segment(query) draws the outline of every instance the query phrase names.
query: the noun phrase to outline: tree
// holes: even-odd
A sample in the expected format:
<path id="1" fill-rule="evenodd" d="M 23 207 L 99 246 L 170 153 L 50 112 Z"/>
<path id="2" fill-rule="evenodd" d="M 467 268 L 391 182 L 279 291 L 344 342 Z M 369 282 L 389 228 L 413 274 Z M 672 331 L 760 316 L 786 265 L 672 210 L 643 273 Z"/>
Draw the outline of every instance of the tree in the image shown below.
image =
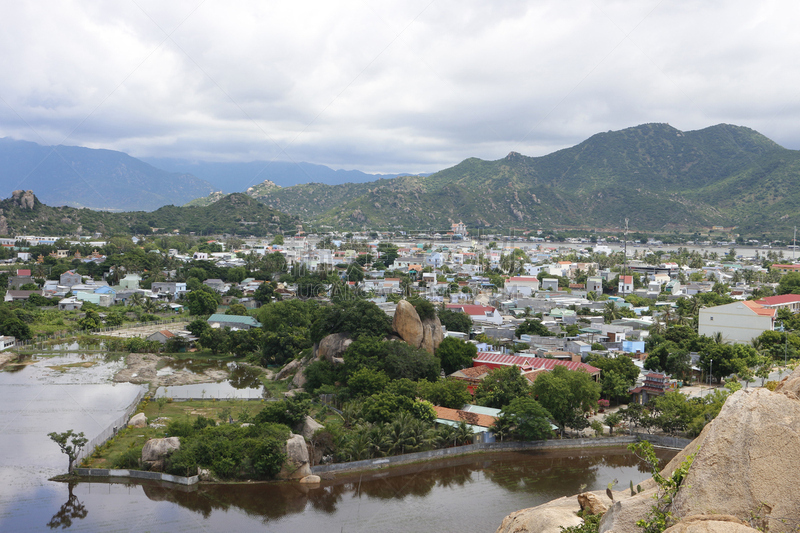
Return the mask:
<path id="1" fill-rule="evenodd" d="M 232 304 L 228 309 L 225 314 L 227 315 L 248 316 L 248 311 L 246 307 L 242 304 Z"/>
<path id="2" fill-rule="evenodd" d="M 420 380 L 417 387 L 417 395 L 435 405 L 456 409 L 460 409 L 471 400 L 471 395 L 469 392 L 467 383 L 461 380 L 449 379 L 439 379 L 434 381 Z"/>
<path id="3" fill-rule="evenodd" d="M 583 415 L 596 406 L 600 395 L 600 387 L 587 372 L 579 370 L 571 371 L 564 366 L 558 365 L 551 371 L 539 375 L 534 382 L 533 391 L 535 396 L 545 409 L 549 411 L 560 428 L 561 435 L 565 435 L 565 428 L 581 429 L 589 424 Z"/>
<path id="4" fill-rule="evenodd" d="M 776 292 L 778 295 L 789 294 L 800 294 L 800 273 L 796 272 L 792 272 L 784 275 L 780 278 Z"/>
<path id="5" fill-rule="evenodd" d="M 186 297 L 187 301 L 187 307 L 192 315 L 210 315 L 216 312 L 221 299 L 217 293 L 211 289 L 204 286 L 201 287 L 188 293 Z"/>
<path id="6" fill-rule="evenodd" d="M 472 365 L 473 360 L 477 354 L 477 349 L 475 345 L 461 340 L 454 337 L 446 337 L 440 344 L 435 353 L 439 358 L 445 374 L 449 374 Z"/>
<path id="7" fill-rule="evenodd" d="M 542 322 L 536 319 L 526 319 L 523 323 L 518 326 L 515 331 L 515 335 L 519 337 L 524 334 L 543 336 L 551 336 L 552 334 L 542 323 Z"/>
<path id="8" fill-rule="evenodd" d="M 527 397 L 520 397 L 513 400 L 503 410 L 494 425 L 504 428 L 502 432 L 510 435 L 521 440 L 545 440 L 552 435 L 552 431 L 549 420 L 552 418 L 549 412 L 545 409 L 534 399 Z"/>
<path id="9" fill-rule="evenodd" d="M 515 365 L 506 367 L 498 368 L 491 371 L 484 379 L 477 388 L 475 394 L 475 401 L 480 405 L 496 408 L 502 408 L 511 403 L 515 398 L 528 396 L 531 390 L 528 380 L 520 373 L 520 369 Z"/>
<path id="10" fill-rule="evenodd" d="M 472 320 L 468 314 L 459 311 L 455 311 L 448 309 L 441 309 L 438 314 L 441 324 L 449 331 L 456 331 L 469 334 L 473 324 Z"/>
<path id="11" fill-rule="evenodd" d="M 102 322 L 101 318 L 97 312 L 93 310 L 88 310 L 82 319 L 78 320 L 78 325 L 81 329 L 86 330 L 92 330 L 97 329 L 101 326 Z"/>
<path id="12" fill-rule="evenodd" d="M 81 449 L 85 446 L 88 441 L 83 432 L 75 433 L 71 429 L 61 433 L 52 432 L 47 435 L 60 447 L 62 452 L 68 456 L 69 463 L 67 472 L 72 473 L 73 469 L 73 463 Z"/>
<path id="13" fill-rule="evenodd" d="M 281 234 L 276 234 L 273 239 L 271 243 L 271 244 L 276 245 L 283 245 L 284 243 L 284 236 Z"/>

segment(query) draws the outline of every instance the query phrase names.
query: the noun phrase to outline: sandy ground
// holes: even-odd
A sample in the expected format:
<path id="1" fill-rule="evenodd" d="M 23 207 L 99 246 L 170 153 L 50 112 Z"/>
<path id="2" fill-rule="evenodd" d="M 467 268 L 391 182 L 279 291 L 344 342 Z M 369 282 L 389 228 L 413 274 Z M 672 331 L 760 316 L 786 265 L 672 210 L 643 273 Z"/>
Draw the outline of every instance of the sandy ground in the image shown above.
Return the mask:
<path id="1" fill-rule="evenodd" d="M 146 337 L 158 331 L 165 330 L 175 331 L 184 330 L 189 323 L 188 321 L 175 321 L 174 323 L 145 325 L 136 327 L 121 328 L 113 331 L 99 333 L 103 336 L 127 338 L 136 337 Z"/>
<path id="2" fill-rule="evenodd" d="M 9 352 L 3 352 L 5 353 L 0 353 L 0 368 L 2 368 L 7 364 L 15 359 L 19 356 L 15 353 Z"/>
<path id="3" fill-rule="evenodd" d="M 128 382 L 138 384 L 150 384 L 155 387 L 217 382 L 222 381 L 228 378 L 228 372 L 223 370 L 209 369 L 201 373 L 197 373 L 183 369 L 179 369 L 168 375 L 158 376 L 156 367 L 159 362 L 169 363 L 173 358 L 148 354 L 131 353 L 127 358 L 127 364 L 125 368 L 116 373 L 113 379 L 116 382 Z"/>

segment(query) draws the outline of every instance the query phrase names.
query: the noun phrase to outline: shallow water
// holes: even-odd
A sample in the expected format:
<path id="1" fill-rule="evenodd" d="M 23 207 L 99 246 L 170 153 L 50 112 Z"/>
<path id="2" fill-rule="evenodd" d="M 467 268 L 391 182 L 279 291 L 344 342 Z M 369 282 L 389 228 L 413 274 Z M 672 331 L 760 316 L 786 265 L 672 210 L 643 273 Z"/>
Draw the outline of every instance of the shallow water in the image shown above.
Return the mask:
<path id="1" fill-rule="evenodd" d="M 120 361 L 108 361 L 102 354 L 74 355 L 26 359 L 13 371 L 0 372 L 0 527 L 0 531 L 50 531 L 57 528 L 75 531 L 248 531 L 255 530 L 303 532 L 381 531 L 411 533 L 425 531 L 492 532 L 508 513 L 579 492 L 585 483 L 587 490 L 604 489 L 612 479 L 619 479 L 619 489 L 648 477 L 636 459 L 623 448 L 595 450 L 569 450 L 484 454 L 393 468 L 373 473 L 341 476 L 311 490 L 292 483 L 207 485 L 188 488 L 156 483 L 82 483 L 71 485 L 47 480 L 66 471 L 67 459 L 47 436 L 48 431 L 83 430 L 90 439 L 118 418 L 140 390 L 140 386 L 108 383 L 112 375 L 123 365 Z M 95 363 L 89 368 L 65 366 L 76 363 Z M 659 450 L 660 457 L 670 458 L 675 452 Z"/>

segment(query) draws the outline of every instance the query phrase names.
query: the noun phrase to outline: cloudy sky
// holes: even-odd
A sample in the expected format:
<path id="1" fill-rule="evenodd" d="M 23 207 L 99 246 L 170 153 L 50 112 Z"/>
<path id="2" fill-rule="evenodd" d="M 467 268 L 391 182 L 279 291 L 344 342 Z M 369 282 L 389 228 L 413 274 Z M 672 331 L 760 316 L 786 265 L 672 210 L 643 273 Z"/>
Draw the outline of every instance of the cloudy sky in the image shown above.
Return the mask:
<path id="1" fill-rule="evenodd" d="M 684 131 L 725 122 L 754 128 L 788 148 L 800 149 L 800 31 L 800 3 L 792 0 L 705 0 L 552 0 L 487 2 L 483 0 L 265 1 L 68 0 L 60 2 L 4 2 L 0 38 L 0 135 L 47 144 L 64 144 L 121 150 L 138 157 L 169 157 L 221 161 L 279 160 L 304 161 L 372 172 L 429 172 L 448 167 L 468 157 L 499 159 L 512 150 L 536 157 L 579 142 L 595 133 L 650 122 L 666 122 Z"/>

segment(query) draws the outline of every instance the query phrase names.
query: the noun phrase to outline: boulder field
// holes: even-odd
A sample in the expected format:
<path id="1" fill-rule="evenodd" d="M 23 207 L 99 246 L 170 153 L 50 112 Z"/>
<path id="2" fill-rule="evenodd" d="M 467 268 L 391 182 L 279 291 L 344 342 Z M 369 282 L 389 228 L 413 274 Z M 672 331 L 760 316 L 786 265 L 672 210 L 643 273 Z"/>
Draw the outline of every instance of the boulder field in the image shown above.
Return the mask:
<path id="1" fill-rule="evenodd" d="M 716 419 L 706 426 L 699 436 L 672 460 L 662 471 L 662 475 L 670 476 L 690 454 L 697 454 L 673 501 L 671 511 L 673 519 L 665 533 L 706 533 L 721 532 L 740 533 L 761 531 L 782 532 L 797 531 L 800 526 L 800 493 L 795 476 L 795 469 L 800 463 L 800 368 L 780 382 L 774 393 L 764 388 L 737 391 L 729 397 Z M 627 490 L 615 492 L 613 502 L 601 491 L 558 499 L 540 506 L 515 512 L 505 518 L 496 533 L 545 533 L 582 523 L 577 514 L 583 507 L 600 512 L 607 507 L 599 526 L 599 533 L 638 533 L 643 530 L 635 522 L 648 516 L 658 490 L 656 483 L 651 478 L 640 484 L 644 490 L 632 497 Z"/>

